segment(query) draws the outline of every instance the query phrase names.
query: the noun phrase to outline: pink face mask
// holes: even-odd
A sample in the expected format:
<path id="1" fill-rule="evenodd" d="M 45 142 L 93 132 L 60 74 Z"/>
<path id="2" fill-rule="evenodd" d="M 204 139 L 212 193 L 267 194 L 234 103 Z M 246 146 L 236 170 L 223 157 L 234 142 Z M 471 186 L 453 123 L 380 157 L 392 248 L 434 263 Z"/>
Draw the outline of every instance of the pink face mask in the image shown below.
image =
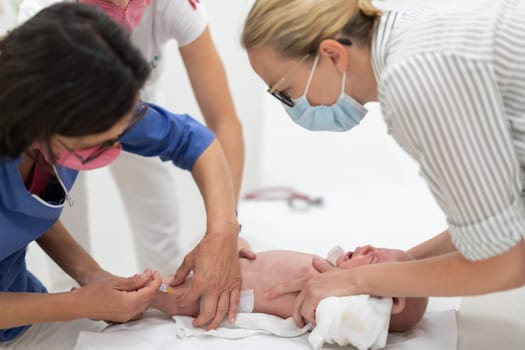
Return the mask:
<path id="1" fill-rule="evenodd" d="M 104 150 L 102 150 L 99 146 L 77 150 L 72 151 L 70 150 L 63 150 L 58 157 L 56 164 L 72 169 L 79 170 L 90 170 L 106 166 L 116 160 L 121 153 L 122 148 L 120 144 Z"/>
<path id="2" fill-rule="evenodd" d="M 103 10 L 114 21 L 129 31 L 135 30 L 148 6 L 150 5 L 152 0 L 131 0 L 128 4 L 125 9 L 121 8 L 107 0 L 78 0 L 81 3 L 97 6 Z"/>

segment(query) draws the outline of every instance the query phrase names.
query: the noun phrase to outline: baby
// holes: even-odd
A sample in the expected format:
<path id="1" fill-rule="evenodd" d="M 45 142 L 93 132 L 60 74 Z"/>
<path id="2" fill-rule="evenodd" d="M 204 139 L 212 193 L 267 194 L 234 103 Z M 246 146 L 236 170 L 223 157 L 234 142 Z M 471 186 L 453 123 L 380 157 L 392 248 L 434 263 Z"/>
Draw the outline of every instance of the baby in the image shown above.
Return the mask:
<path id="1" fill-rule="evenodd" d="M 257 253 L 255 260 L 240 257 L 241 271 L 241 290 L 254 290 L 254 307 L 253 312 L 270 314 L 285 318 L 291 317 L 293 313 L 293 306 L 297 293 L 288 293 L 271 299 L 265 297 L 266 291 L 272 287 L 292 280 L 320 274 L 312 265 L 314 255 L 295 251 L 274 250 Z M 371 246 L 364 246 L 342 255 L 337 258 L 335 266 L 344 269 L 349 269 L 366 264 L 372 264 L 413 260 L 406 252 L 399 250 L 375 248 Z M 389 331 L 402 332 L 413 328 L 419 321 L 425 312 L 428 300 L 427 298 L 393 298 Z M 187 307 L 181 307 L 176 304 L 176 295 L 160 292 L 150 306 L 164 312 L 169 315 L 197 316 L 199 312 L 199 303 Z M 175 294 L 180 295 L 188 288 L 188 279 L 184 284 L 174 288 Z M 249 247 L 246 241 L 239 239 L 239 251 Z M 164 282 L 169 283 L 172 278 L 165 278 Z"/>

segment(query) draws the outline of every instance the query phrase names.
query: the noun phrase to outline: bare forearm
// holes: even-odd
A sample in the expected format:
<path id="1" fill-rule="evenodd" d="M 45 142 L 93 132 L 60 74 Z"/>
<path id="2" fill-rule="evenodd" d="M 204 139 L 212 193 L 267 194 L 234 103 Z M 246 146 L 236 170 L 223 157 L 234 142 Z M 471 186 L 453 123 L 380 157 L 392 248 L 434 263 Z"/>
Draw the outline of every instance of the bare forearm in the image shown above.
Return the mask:
<path id="1" fill-rule="evenodd" d="M 207 125 L 216 135 L 222 147 L 232 174 L 233 179 L 235 200 L 237 201 L 241 185 L 244 163 L 244 147 L 241 124 L 235 110 L 225 70 L 223 64 L 212 40 L 209 29 L 206 29 L 194 42 L 180 49 L 181 54 L 196 98 Z"/>
<path id="2" fill-rule="evenodd" d="M 475 262 L 466 260 L 459 252 L 450 253 L 427 259 L 399 263 L 370 265 L 360 267 L 348 272 L 350 274 L 357 273 L 353 277 L 354 285 L 349 287 L 353 293 L 364 293 L 382 296 L 405 297 L 448 296 L 460 296 L 477 295 L 515 288 L 525 284 L 525 251 L 522 241 L 508 251 L 498 256 Z"/>
<path id="3" fill-rule="evenodd" d="M 234 197 L 236 204 L 239 198 L 240 189 L 242 184 L 243 171 L 244 165 L 244 148 L 241 125 L 237 118 L 233 118 L 231 123 L 222 125 L 215 130 L 213 130 L 217 137 L 221 145 L 231 172 L 233 183 Z"/>
<path id="4" fill-rule="evenodd" d="M 39 293 L 11 293 L 1 292 L 0 298 L 0 329 L 9 328 L 43 322 L 65 321 L 81 317 L 77 312 L 77 306 L 71 293 L 59 293 L 55 294 Z"/>
<path id="5" fill-rule="evenodd" d="M 92 276 L 102 270 L 98 264 L 74 239 L 67 231 L 59 220 L 44 235 L 37 240 L 38 243 L 41 247 L 65 272 L 77 281 L 80 285 L 84 285 Z"/>
<path id="6" fill-rule="evenodd" d="M 434 237 L 408 250 L 408 253 L 416 259 L 420 259 L 427 258 L 449 253 L 456 251 L 456 249 L 452 243 L 448 230 L 447 230 Z"/>
<path id="7" fill-rule="evenodd" d="M 238 234 L 238 225 L 235 213 L 235 204 L 232 181 L 229 168 L 219 143 L 215 140 L 205 151 L 199 158 L 193 167 L 192 174 L 198 186 L 204 201 L 207 217 L 207 232 L 233 233 Z"/>

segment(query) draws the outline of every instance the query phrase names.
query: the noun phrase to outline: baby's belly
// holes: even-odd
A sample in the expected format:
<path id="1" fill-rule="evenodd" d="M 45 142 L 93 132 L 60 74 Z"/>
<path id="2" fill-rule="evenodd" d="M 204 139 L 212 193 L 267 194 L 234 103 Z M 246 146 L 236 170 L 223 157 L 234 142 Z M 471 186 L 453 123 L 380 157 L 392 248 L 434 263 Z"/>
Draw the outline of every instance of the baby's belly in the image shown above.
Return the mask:
<path id="1" fill-rule="evenodd" d="M 314 255 L 290 251 L 270 251 L 266 252 L 258 253 L 256 260 L 241 259 L 241 289 L 246 290 L 250 289 L 254 291 L 254 299 L 255 312 L 264 312 L 274 314 L 283 317 L 290 317 L 290 309 L 297 293 L 291 293 L 270 302 L 264 298 L 264 293 L 271 288 L 282 283 L 307 276 L 311 276 L 318 273 L 312 266 L 312 258 Z"/>
<path id="2" fill-rule="evenodd" d="M 316 271 L 312 266 L 312 259 L 315 255 L 289 251 L 270 251 L 266 252 L 258 253 L 256 260 L 240 259 L 241 269 L 241 289 L 258 289 L 262 287 L 267 288 L 287 281 L 316 273 Z"/>

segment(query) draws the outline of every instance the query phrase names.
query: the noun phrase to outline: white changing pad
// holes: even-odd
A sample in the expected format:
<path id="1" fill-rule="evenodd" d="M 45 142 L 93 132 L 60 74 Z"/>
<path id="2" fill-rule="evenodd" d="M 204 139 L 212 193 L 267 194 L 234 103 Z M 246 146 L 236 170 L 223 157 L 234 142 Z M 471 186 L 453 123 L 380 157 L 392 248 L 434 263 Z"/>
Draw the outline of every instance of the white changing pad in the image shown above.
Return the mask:
<path id="1" fill-rule="evenodd" d="M 125 324 L 114 325 L 107 328 L 103 333 L 81 332 L 79 336 L 75 350 L 112 350 L 116 349 L 137 350 L 165 350 L 169 349 L 184 350 L 192 350 L 216 348 L 232 350 L 285 348 L 289 350 L 310 350 L 311 348 L 308 342 L 308 333 L 294 338 L 282 338 L 274 336 L 257 334 L 240 339 L 233 340 L 208 336 L 199 336 L 182 339 L 177 337 L 177 326 L 170 318 L 155 311 L 148 311 L 143 319 Z M 393 350 L 455 350 L 457 346 L 456 312 L 451 310 L 436 312 L 428 312 L 416 328 L 409 332 L 389 335 L 386 349 Z M 323 348 L 328 349 L 353 349 L 350 347 L 340 347 L 331 345 Z"/>

